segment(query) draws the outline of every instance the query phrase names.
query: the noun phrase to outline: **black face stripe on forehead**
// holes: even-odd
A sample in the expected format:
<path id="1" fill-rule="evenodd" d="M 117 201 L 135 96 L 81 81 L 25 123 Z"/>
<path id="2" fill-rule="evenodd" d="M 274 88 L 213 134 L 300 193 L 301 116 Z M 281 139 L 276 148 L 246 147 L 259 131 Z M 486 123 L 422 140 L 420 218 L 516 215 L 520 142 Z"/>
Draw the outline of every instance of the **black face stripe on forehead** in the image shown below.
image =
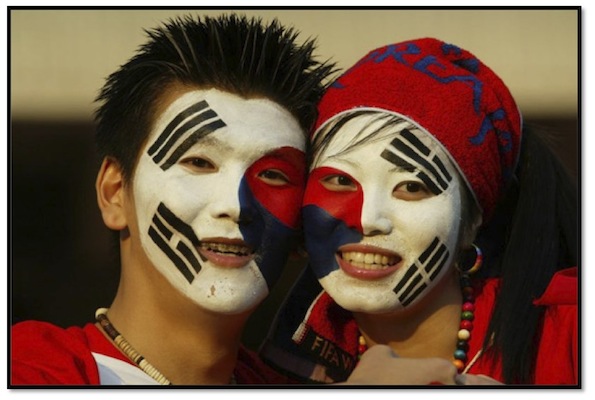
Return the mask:
<path id="1" fill-rule="evenodd" d="M 166 155 L 168 151 L 172 148 L 175 143 L 184 133 L 189 131 L 195 127 L 206 121 L 217 117 L 217 115 L 214 111 L 209 109 L 196 116 L 189 120 L 180 127 L 174 131 L 165 144 L 153 158 L 154 162 L 158 164 Z"/>
<path id="2" fill-rule="evenodd" d="M 418 169 L 406 161 L 392 152 L 385 149 L 380 156 L 397 167 L 405 171 L 414 172 Z M 417 176 L 428 188 L 433 194 L 439 194 L 443 192 L 426 173 L 422 171 L 418 171 Z"/>
<path id="3" fill-rule="evenodd" d="M 405 306 L 411 303 L 427 286 L 427 280 L 423 280 L 424 275 L 429 281 L 433 281 L 446 264 L 449 254 L 447 247 L 436 237 L 424 252 L 420 256 L 418 260 L 411 265 L 397 285 L 393 290 L 397 295 L 402 305 Z"/>
<path id="4" fill-rule="evenodd" d="M 149 155 L 153 155 L 162 145 L 165 141 L 179 124 L 196 113 L 199 112 L 208 107 L 208 103 L 204 100 L 191 106 L 179 113 L 167 126 L 149 149 L 148 152 Z"/>
<path id="5" fill-rule="evenodd" d="M 400 133 L 400 135 L 404 138 L 419 151 L 426 156 L 430 156 L 430 149 L 426 146 L 412 133 L 407 129 L 403 129 Z"/>
<path id="6" fill-rule="evenodd" d="M 161 167 L 163 170 L 167 170 L 169 168 L 179 160 L 188 150 L 191 147 L 198 141 L 202 138 L 227 125 L 223 121 L 219 119 L 214 121 L 207 125 L 203 126 L 188 137 L 178 147 L 172 154 L 167 161 L 162 164 Z"/>
<path id="7" fill-rule="evenodd" d="M 381 157 L 394 164 L 397 168 L 402 169 L 408 172 L 415 172 L 416 168 L 414 166 L 390 151 L 386 149 L 381 153 Z"/>
<path id="8" fill-rule="evenodd" d="M 166 170 L 176 163 L 183 154 L 193 145 L 203 137 L 216 131 L 226 125 L 210 107 L 207 101 L 203 100 L 187 108 L 181 112 L 172 120 L 149 148 L 147 154 L 152 157 L 153 161 L 161 167 L 161 169 Z M 186 134 L 194 130 L 177 148 L 174 148 L 176 143 Z M 171 151 L 171 154 L 164 163 L 163 161 Z"/>
<path id="9" fill-rule="evenodd" d="M 386 149 L 381 153 L 381 157 L 385 159 L 393 164 L 398 168 L 402 169 L 409 172 L 414 172 L 418 169 L 400 157 L 390 151 Z M 442 193 L 442 189 L 440 189 L 428 175 L 421 171 L 419 171 L 416 175 L 428 188 L 431 192 L 435 195 Z"/>
<path id="10" fill-rule="evenodd" d="M 452 180 L 452 176 L 451 176 L 442 162 L 437 155 L 434 155 L 434 157 L 432 159 L 435 164 L 440 170 L 448 182 L 450 182 Z"/>
<path id="11" fill-rule="evenodd" d="M 417 175 L 428 187 L 433 194 L 438 194 L 447 189 L 452 177 L 446 169 L 443 161 L 417 138 L 413 133 L 405 128 L 396 138 L 391 141 L 391 146 L 383 151 L 381 156 L 398 167 L 405 165 L 407 171 L 411 171 L 411 167 L 420 172 Z M 395 149 L 401 152 L 403 156 L 394 154 Z M 404 160 L 403 157 L 407 157 L 409 161 Z"/>
<path id="12" fill-rule="evenodd" d="M 447 182 L 442 178 L 437 167 L 433 165 L 433 160 L 423 156 L 419 154 L 411 147 L 404 141 L 400 137 L 396 137 L 391 143 L 391 145 L 411 159 L 414 162 L 423 167 L 431 173 L 443 190 L 447 188 L 448 186 Z"/>
<path id="13" fill-rule="evenodd" d="M 416 176 L 420 179 L 421 179 L 431 192 L 435 195 L 441 194 L 443 190 L 437 186 L 431 178 L 425 173 L 421 171 L 420 170 Z"/>

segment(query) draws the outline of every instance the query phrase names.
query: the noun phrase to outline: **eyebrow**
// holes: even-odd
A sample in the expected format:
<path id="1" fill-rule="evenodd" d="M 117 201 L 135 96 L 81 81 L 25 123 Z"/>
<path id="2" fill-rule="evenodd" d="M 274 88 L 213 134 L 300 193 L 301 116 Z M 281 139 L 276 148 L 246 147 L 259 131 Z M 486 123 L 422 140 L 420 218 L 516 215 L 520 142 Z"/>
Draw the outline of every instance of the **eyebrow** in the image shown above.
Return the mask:
<path id="1" fill-rule="evenodd" d="M 394 171 L 398 172 L 403 171 L 413 173 L 420 170 L 417 167 L 409 163 L 402 158 L 385 148 L 381 154 L 381 157 L 393 164 L 393 167 L 388 170 L 390 171 Z"/>
<path id="2" fill-rule="evenodd" d="M 154 154 L 164 143 L 169 138 L 170 142 L 178 136 L 180 135 L 184 127 L 188 125 L 188 122 L 180 128 L 178 128 L 181 123 L 197 113 L 200 113 L 208 107 L 208 103 L 204 100 L 190 106 L 179 113 L 175 118 L 170 121 L 166 127 L 157 138 L 149 149 L 148 151 L 149 155 Z"/>
<path id="3" fill-rule="evenodd" d="M 161 168 L 165 170 L 169 168 L 173 165 L 194 145 L 202 139 L 219 129 L 226 126 L 226 125 L 220 118 L 210 123 L 202 126 L 197 130 L 195 131 L 189 136 L 174 150 L 172 154 L 166 162 L 162 164 Z"/>
<path id="4" fill-rule="evenodd" d="M 344 158 L 339 158 L 343 155 L 341 154 L 335 154 L 326 158 L 327 160 L 334 159 L 338 159 L 339 162 L 342 163 L 346 164 L 354 168 L 358 168 L 359 167 L 358 163 L 352 161 Z"/>
<path id="5" fill-rule="evenodd" d="M 222 149 L 222 150 L 229 151 L 234 148 L 226 141 L 223 141 L 213 136 L 205 136 L 196 141 L 196 144 L 200 144 L 202 146 L 207 146 L 218 147 Z"/>

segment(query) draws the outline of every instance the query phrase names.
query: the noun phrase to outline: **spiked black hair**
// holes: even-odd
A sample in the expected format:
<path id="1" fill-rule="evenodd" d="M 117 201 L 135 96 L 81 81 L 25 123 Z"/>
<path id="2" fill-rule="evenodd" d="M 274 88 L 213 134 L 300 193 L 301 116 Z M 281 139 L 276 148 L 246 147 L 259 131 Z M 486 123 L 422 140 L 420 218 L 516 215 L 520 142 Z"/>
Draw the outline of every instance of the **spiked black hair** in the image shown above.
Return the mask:
<path id="1" fill-rule="evenodd" d="M 109 77 L 96 100 L 100 105 L 95 116 L 97 124 L 96 140 L 100 157 L 111 156 L 119 162 L 125 180 L 130 180 L 140 149 L 148 134 L 156 106 L 160 97 L 171 84 L 178 83 L 197 88 L 215 88 L 247 98 L 254 97 L 265 97 L 279 104 L 295 116 L 306 134 L 317 117 L 316 105 L 325 88 L 324 82 L 334 71 L 334 64 L 317 62 L 312 58 L 316 43 L 310 39 L 300 46 L 296 42 L 298 34 L 293 28 L 283 28 L 276 19 L 267 26 L 259 19 L 233 15 L 214 18 L 187 17 L 172 19 L 158 28 L 146 31 L 149 41 L 141 46 L 136 55 Z"/>

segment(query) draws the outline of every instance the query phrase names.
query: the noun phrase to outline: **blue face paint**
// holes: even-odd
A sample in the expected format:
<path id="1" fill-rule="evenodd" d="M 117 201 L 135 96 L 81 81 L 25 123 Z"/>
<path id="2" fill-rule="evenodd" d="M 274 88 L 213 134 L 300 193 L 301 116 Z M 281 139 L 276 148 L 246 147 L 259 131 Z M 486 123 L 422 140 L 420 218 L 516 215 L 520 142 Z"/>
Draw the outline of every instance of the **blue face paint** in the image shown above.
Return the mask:
<path id="1" fill-rule="evenodd" d="M 256 250 L 255 261 L 265 280 L 269 289 L 276 283 L 288 258 L 291 248 L 297 237 L 297 230 L 287 227 L 260 203 L 253 194 L 245 177 L 241 181 L 239 190 L 240 212 L 240 221 L 239 228 L 244 240 Z"/>
<path id="2" fill-rule="evenodd" d="M 351 243 L 359 243 L 363 237 L 361 233 L 354 229 L 349 228 L 343 220 L 334 217 L 320 207 L 313 205 L 307 205 L 302 209 L 304 225 L 305 240 L 311 266 L 319 280 L 333 271 L 340 269 L 336 259 L 336 253 L 339 247 Z"/>

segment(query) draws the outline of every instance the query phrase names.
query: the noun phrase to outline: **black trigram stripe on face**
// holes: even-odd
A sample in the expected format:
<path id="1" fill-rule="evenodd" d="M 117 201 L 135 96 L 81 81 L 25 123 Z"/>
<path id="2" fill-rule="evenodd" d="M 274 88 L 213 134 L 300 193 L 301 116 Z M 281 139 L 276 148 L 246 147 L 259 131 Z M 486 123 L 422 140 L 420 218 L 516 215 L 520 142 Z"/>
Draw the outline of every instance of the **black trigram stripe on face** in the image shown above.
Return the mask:
<path id="1" fill-rule="evenodd" d="M 401 280 L 393 290 L 399 298 L 399 300 L 403 306 L 409 305 L 427 286 L 428 281 L 433 281 L 445 265 L 449 256 L 449 252 L 446 246 L 436 237 L 424 252 L 420 256 L 418 260 L 409 267 Z"/>
<path id="2" fill-rule="evenodd" d="M 181 156 L 193 145 L 199 140 L 205 136 L 227 125 L 218 117 L 215 111 L 210 108 L 208 103 L 204 100 L 189 107 L 177 115 L 166 127 L 149 148 L 147 152 L 162 169 L 166 170 L 178 161 Z M 189 131 L 193 131 L 190 135 L 185 138 L 181 143 L 176 146 L 177 142 Z"/>
<path id="3" fill-rule="evenodd" d="M 391 141 L 391 147 L 384 150 L 381 154 L 382 157 L 396 166 L 410 172 L 418 171 L 417 176 L 428 188 L 433 194 L 438 195 L 447 189 L 452 177 L 448 172 L 439 157 L 426 146 L 413 134 L 409 130 L 404 129 L 399 136 Z M 403 153 L 403 157 L 394 153 L 395 149 Z"/>
<path id="4" fill-rule="evenodd" d="M 149 228 L 148 233 L 152 240 L 173 263 L 190 284 L 193 281 L 195 274 L 201 270 L 201 265 L 195 253 L 199 242 L 191 227 L 176 217 L 162 202 L 158 207 L 156 214 L 153 217 L 151 226 Z"/>

